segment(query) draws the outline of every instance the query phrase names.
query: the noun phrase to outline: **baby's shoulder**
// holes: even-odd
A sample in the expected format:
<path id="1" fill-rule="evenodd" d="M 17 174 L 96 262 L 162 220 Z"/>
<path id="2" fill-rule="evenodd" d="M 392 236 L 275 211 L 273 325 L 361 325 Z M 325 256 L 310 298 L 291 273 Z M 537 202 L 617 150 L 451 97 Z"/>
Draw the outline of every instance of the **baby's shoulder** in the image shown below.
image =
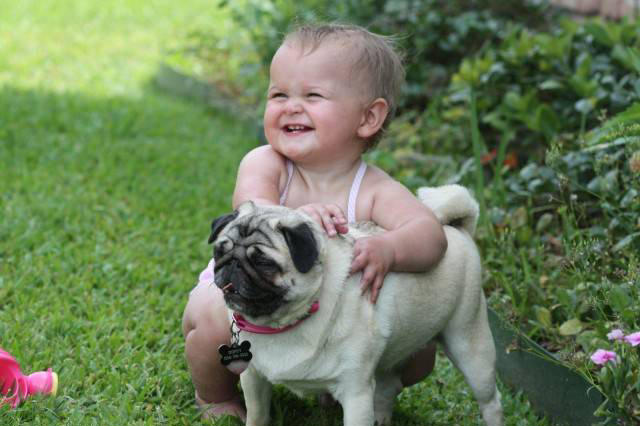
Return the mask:
<path id="1" fill-rule="evenodd" d="M 406 191 L 405 187 L 390 176 L 385 172 L 376 166 L 368 165 L 367 172 L 362 182 L 358 198 L 358 220 L 368 221 L 372 219 L 372 212 L 376 206 L 385 205 L 387 211 L 392 211 L 388 209 L 388 201 L 395 202 L 398 198 L 402 198 L 401 194 Z"/>
<path id="2" fill-rule="evenodd" d="M 238 170 L 237 180 L 243 184 L 245 183 L 250 186 L 255 186 L 258 181 L 264 184 L 272 184 L 277 186 L 281 190 L 286 183 L 287 177 L 287 171 L 286 158 L 275 151 L 268 145 L 264 145 L 253 149 L 246 154 L 241 161 Z"/>
<path id="3" fill-rule="evenodd" d="M 268 145 L 263 145 L 253 149 L 246 154 L 241 161 L 240 166 L 240 171 L 246 171 L 250 173 L 257 173 L 271 175 L 279 175 L 283 173 L 286 174 L 287 162 L 286 158 L 274 150 Z"/>
<path id="4" fill-rule="evenodd" d="M 396 191 L 400 191 L 406 188 L 402 184 L 394 179 L 381 169 L 372 165 L 368 165 L 368 171 L 364 180 L 363 181 L 363 190 L 373 195 L 378 192 Z"/>
<path id="5" fill-rule="evenodd" d="M 244 157 L 242 161 L 245 162 L 251 162 L 266 163 L 266 165 L 271 165 L 279 167 L 286 167 L 286 158 L 279 153 L 274 150 L 270 145 L 262 145 L 249 151 Z"/>

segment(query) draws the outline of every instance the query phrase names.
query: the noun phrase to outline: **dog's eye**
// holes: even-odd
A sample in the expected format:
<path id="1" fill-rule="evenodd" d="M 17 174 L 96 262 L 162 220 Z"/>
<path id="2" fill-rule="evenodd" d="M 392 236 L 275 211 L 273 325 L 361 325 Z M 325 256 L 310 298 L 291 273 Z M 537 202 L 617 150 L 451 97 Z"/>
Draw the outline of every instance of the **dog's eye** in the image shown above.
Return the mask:
<path id="1" fill-rule="evenodd" d="M 221 244 L 214 246 L 214 258 L 221 258 L 224 254 L 225 253 L 224 246 Z"/>
<path id="2" fill-rule="evenodd" d="M 222 257 L 233 249 L 233 242 L 229 240 L 229 239 L 225 237 L 216 242 L 213 249 L 214 258 L 220 258 Z"/>
<path id="3" fill-rule="evenodd" d="M 277 267 L 277 265 L 272 259 L 267 256 L 261 251 L 259 249 L 255 249 L 250 258 L 252 263 L 257 267 Z"/>

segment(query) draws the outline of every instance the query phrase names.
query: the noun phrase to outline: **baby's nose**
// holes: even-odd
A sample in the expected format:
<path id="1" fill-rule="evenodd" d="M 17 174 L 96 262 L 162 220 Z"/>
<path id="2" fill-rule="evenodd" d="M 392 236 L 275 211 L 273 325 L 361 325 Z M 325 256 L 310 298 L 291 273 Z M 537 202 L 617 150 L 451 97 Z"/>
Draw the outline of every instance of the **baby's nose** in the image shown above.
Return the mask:
<path id="1" fill-rule="evenodd" d="M 302 112 L 303 108 L 302 109 L 302 104 L 298 99 L 294 98 L 290 98 L 287 102 L 286 107 L 286 112 L 290 114 L 293 114 Z"/>

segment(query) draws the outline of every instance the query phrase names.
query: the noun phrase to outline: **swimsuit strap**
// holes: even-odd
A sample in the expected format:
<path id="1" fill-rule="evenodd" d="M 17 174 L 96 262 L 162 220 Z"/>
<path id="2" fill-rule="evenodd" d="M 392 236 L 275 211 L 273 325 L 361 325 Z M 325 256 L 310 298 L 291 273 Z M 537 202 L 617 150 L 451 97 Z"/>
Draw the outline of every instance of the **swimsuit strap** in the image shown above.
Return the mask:
<path id="1" fill-rule="evenodd" d="M 287 198 L 289 188 L 293 175 L 293 162 L 288 159 L 287 159 L 286 163 L 288 176 L 287 181 L 285 187 L 280 196 L 280 205 L 284 205 L 285 202 Z"/>
<path id="2" fill-rule="evenodd" d="M 354 223 L 356 220 L 356 204 L 357 198 L 361 184 L 367 168 L 366 162 L 361 161 L 359 168 L 354 178 L 351 188 L 348 201 L 347 216 L 348 223 Z"/>
<path id="3" fill-rule="evenodd" d="M 362 160 L 353 180 L 349 195 L 347 207 L 347 219 L 349 223 L 354 223 L 356 220 L 356 203 L 360 187 L 368 165 Z M 280 205 L 284 205 L 287 198 L 289 187 L 293 176 L 294 168 L 293 162 L 287 159 L 287 171 L 288 175 L 285 187 L 280 196 Z"/>

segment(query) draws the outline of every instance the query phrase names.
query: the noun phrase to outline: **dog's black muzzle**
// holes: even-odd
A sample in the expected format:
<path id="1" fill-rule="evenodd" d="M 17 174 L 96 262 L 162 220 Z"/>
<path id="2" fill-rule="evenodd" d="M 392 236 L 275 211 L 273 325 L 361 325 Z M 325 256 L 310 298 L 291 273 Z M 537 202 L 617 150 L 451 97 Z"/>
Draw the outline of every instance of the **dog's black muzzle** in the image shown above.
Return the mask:
<path id="1" fill-rule="evenodd" d="M 225 302 L 230 309 L 252 317 L 258 317 L 273 314 L 283 303 L 284 292 L 271 283 L 259 270 L 253 268 L 246 260 L 228 257 L 222 265 L 216 262 L 215 271 L 215 284 L 223 291 Z"/>

